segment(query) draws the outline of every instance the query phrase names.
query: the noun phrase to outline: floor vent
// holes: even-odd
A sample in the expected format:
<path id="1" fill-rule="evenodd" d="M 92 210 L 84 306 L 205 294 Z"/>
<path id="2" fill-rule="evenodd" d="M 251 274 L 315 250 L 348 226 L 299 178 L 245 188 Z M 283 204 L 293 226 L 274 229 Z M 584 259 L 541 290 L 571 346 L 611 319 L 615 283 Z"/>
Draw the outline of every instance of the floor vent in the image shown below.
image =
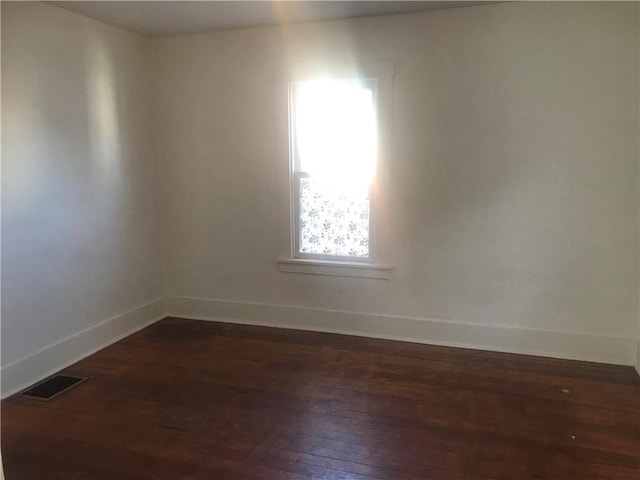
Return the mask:
<path id="1" fill-rule="evenodd" d="M 51 399 L 57 396 L 88 379 L 87 377 L 80 377 L 61 374 L 57 374 L 36 384 L 22 393 L 22 395 L 28 397 L 46 401 Z"/>

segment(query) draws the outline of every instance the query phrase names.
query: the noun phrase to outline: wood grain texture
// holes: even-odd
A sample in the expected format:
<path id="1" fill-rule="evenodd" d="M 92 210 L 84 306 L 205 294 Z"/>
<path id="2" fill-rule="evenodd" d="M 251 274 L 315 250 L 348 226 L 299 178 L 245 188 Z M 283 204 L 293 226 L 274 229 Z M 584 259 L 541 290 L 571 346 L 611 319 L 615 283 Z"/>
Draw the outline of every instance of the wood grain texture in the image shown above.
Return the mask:
<path id="1" fill-rule="evenodd" d="M 167 318 L 77 363 L 63 372 L 92 377 L 89 381 L 46 403 L 16 395 L 2 402 L 2 450 L 7 480 L 132 479 L 321 479 L 326 480 L 481 479 L 637 480 L 640 476 L 640 382 L 633 368 L 328 334 Z"/>

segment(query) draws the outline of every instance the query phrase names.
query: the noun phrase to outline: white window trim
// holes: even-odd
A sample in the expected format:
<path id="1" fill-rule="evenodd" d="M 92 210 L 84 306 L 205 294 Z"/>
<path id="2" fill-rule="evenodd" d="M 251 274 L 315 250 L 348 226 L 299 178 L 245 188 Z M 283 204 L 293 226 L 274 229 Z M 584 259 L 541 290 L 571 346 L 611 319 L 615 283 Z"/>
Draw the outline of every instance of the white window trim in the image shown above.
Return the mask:
<path id="1" fill-rule="evenodd" d="M 361 262 L 346 262 L 330 260 L 316 260 L 297 258 L 278 259 L 279 267 L 281 272 L 336 276 L 365 278 L 374 279 L 390 279 L 393 267 Z"/>
<path id="2" fill-rule="evenodd" d="M 291 183 L 295 178 L 293 171 L 293 162 L 292 139 L 289 137 L 287 162 L 283 166 L 279 175 L 280 200 L 279 205 L 279 258 L 277 262 L 281 272 L 301 274 L 310 274 L 390 280 L 393 268 L 389 261 L 388 236 L 389 225 L 386 204 L 388 200 L 387 173 L 387 153 L 389 149 L 391 133 L 391 103 L 392 83 L 395 65 L 393 61 L 379 61 L 356 66 L 334 67 L 330 71 L 334 78 L 375 78 L 377 85 L 378 154 L 375 176 L 370 187 L 370 247 L 369 257 L 362 259 L 346 259 L 342 257 L 304 258 L 296 258 L 296 248 L 297 208 L 295 191 Z M 327 67 L 324 63 L 317 68 L 305 68 L 291 73 L 290 78 L 292 83 L 320 78 L 327 75 Z M 286 115 L 291 122 L 290 104 Z M 290 124 L 287 134 L 292 130 Z"/>

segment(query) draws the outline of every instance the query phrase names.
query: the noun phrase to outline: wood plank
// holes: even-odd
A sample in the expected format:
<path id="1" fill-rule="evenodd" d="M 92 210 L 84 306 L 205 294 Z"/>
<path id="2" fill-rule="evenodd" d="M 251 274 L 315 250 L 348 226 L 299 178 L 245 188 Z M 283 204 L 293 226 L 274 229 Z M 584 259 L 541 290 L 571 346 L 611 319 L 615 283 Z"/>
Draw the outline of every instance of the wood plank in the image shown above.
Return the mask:
<path id="1" fill-rule="evenodd" d="M 201 479 L 352 479 L 356 480 L 453 479 L 640 479 L 640 383 L 635 373 L 624 367 L 298 331 L 167 318 L 95 354 L 64 371 L 92 377 L 88 382 L 46 403 L 16 395 L 2 402 L 2 445 L 7 479 Z"/>

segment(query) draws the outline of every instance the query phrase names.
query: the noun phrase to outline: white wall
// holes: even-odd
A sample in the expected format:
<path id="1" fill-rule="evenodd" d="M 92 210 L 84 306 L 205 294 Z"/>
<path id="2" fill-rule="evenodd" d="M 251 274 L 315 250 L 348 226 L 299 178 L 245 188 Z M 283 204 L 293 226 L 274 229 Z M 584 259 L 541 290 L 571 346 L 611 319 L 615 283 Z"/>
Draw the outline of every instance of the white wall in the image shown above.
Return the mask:
<path id="1" fill-rule="evenodd" d="M 156 235 L 158 218 L 156 165 L 150 149 L 148 39 L 45 4 L 2 1 L 2 375 L 4 395 L 39 378 L 57 368 L 153 320 L 163 310 L 153 301 L 162 295 L 161 263 Z"/>
<path id="2" fill-rule="evenodd" d="M 307 327 L 392 336 L 397 322 L 397 336 L 411 338 L 413 329 L 402 333 L 402 316 L 449 321 L 455 324 L 430 323 L 433 328 L 450 328 L 442 338 L 421 339 L 635 364 L 638 333 L 638 5 L 633 3 L 532 3 L 498 4 L 425 13 L 224 32 L 153 40 L 157 136 L 163 175 L 164 231 L 170 312 L 203 318 L 223 316 L 240 321 L 251 310 L 251 321 L 278 324 L 284 306 L 300 307 L 289 321 L 296 326 L 296 315 L 317 315 Z M 393 139 L 388 176 L 393 278 L 389 281 L 288 274 L 277 270 L 279 178 L 288 165 L 286 81 L 299 64 L 343 63 L 392 59 L 396 66 L 393 93 Z M 382 315 L 353 317 L 344 326 L 310 308 Z M 475 338 L 463 332 L 481 332 L 486 338 Z M 456 340 L 453 327 L 464 333 Z"/>
<path id="3" fill-rule="evenodd" d="M 512 3 L 417 14 L 254 29 L 150 40 L 44 4 L 2 2 L 2 390 L 3 396 L 163 315 L 163 268 L 171 314 L 269 324 L 635 364 L 639 339 L 638 77 L 638 4 Z M 307 65 L 373 62 L 381 60 L 395 62 L 392 123 L 394 127 L 388 175 L 392 277 L 390 281 L 281 273 L 277 268 L 280 180 L 287 167 L 286 83 L 292 71 Z"/>

